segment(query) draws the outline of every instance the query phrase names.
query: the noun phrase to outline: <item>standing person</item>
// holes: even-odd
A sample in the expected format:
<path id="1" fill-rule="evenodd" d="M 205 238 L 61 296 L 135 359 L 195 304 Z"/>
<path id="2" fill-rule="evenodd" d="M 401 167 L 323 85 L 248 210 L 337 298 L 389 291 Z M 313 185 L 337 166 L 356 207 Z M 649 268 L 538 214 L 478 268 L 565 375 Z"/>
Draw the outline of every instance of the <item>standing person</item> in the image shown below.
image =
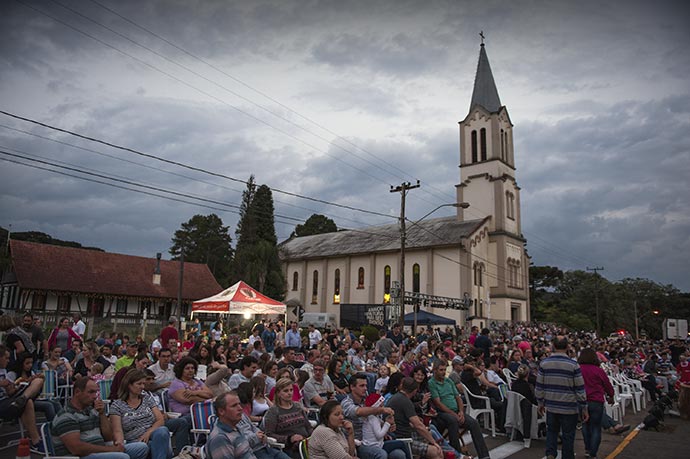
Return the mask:
<path id="1" fill-rule="evenodd" d="M 175 342 L 179 341 L 178 329 L 177 325 L 178 321 L 176 317 L 171 316 L 168 321 L 168 325 L 161 330 L 160 337 L 161 344 L 170 348 L 170 340 L 174 338 Z"/>
<path id="2" fill-rule="evenodd" d="M 614 390 L 605 372 L 600 368 L 600 364 L 595 350 L 591 348 L 586 348 L 581 351 L 578 361 L 580 365 L 585 387 L 585 391 L 587 395 L 587 405 L 589 416 L 589 420 L 582 425 L 582 432 L 585 445 L 586 455 L 593 459 L 596 459 L 601 439 L 602 422 L 604 413 L 605 396 L 614 397 Z"/>
<path id="3" fill-rule="evenodd" d="M 308 329 L 309 345 L 311 349 L 316 348 L 321 341 L 322 340 L 322 336 L 321 332 L 317 329 L 315 327 L 313 324 L 309 324 Z"/>
<path id="4" fill-rule="evenodd" d="M 23 316 L 21 326 L 15 328 L 7 331 L 6 340 L 8 348 L 13 349 L 16 355 L 22 352 L 30 352 L 34 359 L 34 369 L 38 370 L 39 366 L 43 359 L 45 337 L 42 329 L 34 324 L 34 320 L 33 316 L 30 312 L 26 312 Z"/>
<path id="5" fill-rule="evenodd" d="M 86 324 L 81 320 L 81 315 L 78 313 L 73 313 L 72 317 L 73 321 L 72 330 L 83 339 L 85 332 L 86 328 Z"/>
<path id="6" fill-rule="evenodd" d="M 366 418 L 371 415 L 382 415 L 391 416 L 394 414 L 392 409 L 387 407 L 367 407 L 365 403 L 367 394 L 367 377 L 362 373 L 357 373 L 352 375 L 349 381 L 349 386 L 350 392 L 341 402 L 343 411 L 345 418 L 352 422 L 354 429 L 354 435 L 355 439 L 361 442 L 363 439 L 363 423 Z M 399 459 L 404 459 L 405 455 L 404 451 L 395 449 L 389 454 L 382 448 L 375 445 L 371 445 L 361 444 L 357 449 L 357 454 L 360 459 L 386 459 L 387 457 Z M 394 421 L 390 417 L 388 421 Z"/>
<path id="7" fill-rule="evenodd" d="M 582 408 L 582 420 L 586 423 L 589 418 L 586 402 L 587 398 L 581 370 L 579 364 L 567 355 L 568 341 L 565 336 L 559 335 L 552 342 L 554 349 L 553 354 L 541 361 L 536 381 L 535 394 L 539 407 L 540 416 L 546 414 L 547 431 L 546 446 L 546 453 L 547 459 L 555 459 L 557 455 L 558 436 L 561 431 L 562 443 L 562 459 L 574 459 L 574 442 L 579 413 Z"/>
<path id="8" fill-rule="evenodd" d="M 470 335 L 468 339 L 469 344 L 474 347 L 475 345 L 476 340 L 478 336 L 479 330 L 477 326 L 472 326 L 471 329 Z"/>
<path id="9" fill-rule="evenodd" d="M 114 441 L 110 418 L 106 415 L 103 401 L 97 398 L 98 390 L 97 384 L 89 378 L 82 378 L 75 381 L 73 388 L 74 392 L 73 396 L 63 410 L 58 413 L 52 424 L 52 435 L 56 455 L 61 456 L 73 455 L 89 459 L 145 459 L 148 454 L 148 446 L 142 442 L 136 442 L 124 444 L 116 440 Z M 112 446 L 105 444 L 113 440 Z"/>
<path id="10" fill-rule="evenodd" d="M 392 330 L 388 332 L 387 337 L 392 340 L 395 344 L 395 345 L 399 347 L 402 343 L 404 338 L 403 334 L 401 332 L 401 328 L 400 324 L 394 324 Z"/>
<path id="11" fill-rule="evenodd" d="M 238 423 L 241 421 L 243 412 L 239 398 L 235 392 L 230 392 L 219 395 L 214 401 L 214 407 L 218 420 L 210 434 L 205 450 L 206 450 L 208 459 L 224 459 L 228 458 L 241 459 L 257 459 L 253 453 L 249 441 L 238 428 Z"/>
<path id="12" fill-rule="evenodd" d="M 490 365 L 490 349 L 493 345 L 493 343 L 489 336 L 490 330 L 487 328 L 483 328 L 480 335 L 476 339 L 474 345 L 476 348 L 482 350 L 483 354 L 483 359 L 487 367 Z"/>
<path id="13" fill-rule="evenodd" d="M 263 342 L 265 347 L 265 351 L 272 355 L 274 351 L 276 342 L 276 337 L 275 326 L 273 322 L 270 322 L 267 328 L 265 328 L 261 335 L 261 339 Z"/>
<path id="14" fill-rule="evenodd" d="M 385 330 L 379 330 L 379 340 L 375 344 L 376 355 L 376 359 L 381 362 L 388 361 L 392 354 L 397 351 L 398 348 L 392 340 L 386 336 Z"/>
<path id="15" fill-rule="evenodd" d="M 153 398 L 144 394 L 147 375 L 145 371 L 137 369 L 127 373 L 123 380 L 119 390 L 118 399 L 113 402 L 110 408 L 110 418 L 112 426 L 114 441 L 121 444 L 136 442 L 142 442 L 148 445 L 151 459 L 170 459 L 172 455 L 169 447 L 170 437 L 170 432 L 165 425 L 164 417 Z"/>
<path id="16" fill-rule="evenodd" d="M 301 337 L 298 328 L 297 322 L 292 322 L 290 328 L 285 335 L 285 347 L 290 348 L 299 349 L 301 346 Z"/>
<path id="17" fill-rule="evenodd" d="M 337 401 L 332 400 L 325 403 L 321 408 L 319 414 L 320 424 L 315 429 L 309 442 L 309 455 L 310 459 L 357 459 L 354 437 L 354 431 L 352 423 L 344 418 L 342 407 Z"/>
<path id="18" fill-rule="evenodd" d="M 47 356 L 48 351 L 57 346 L 64 352 L 71 349 L 73 339 L 81 339 L 80 335 L 75 333 L 70 326 L 70 320 L 66 317 L 61 317 L 57 326 L 51 333 L 44 349 Z"/>
<path id="19" fill-rule="evenodd" d="M 396 435 L 400 438 L 412 438 L 411 446 L 413 455 L 428 459 L 442 459 L 444 454 L 441 447 L 434 439 L 430 431 L 424 424 L 417 414 L 411 399 L 416 393 L 418 388 L 418 384 L 413 378 L 405 377 L 402 381 L 400 390 L 395 393 L 387 402 L 388 407 L 394 411 L 394 417 L 396 428 Z"/>

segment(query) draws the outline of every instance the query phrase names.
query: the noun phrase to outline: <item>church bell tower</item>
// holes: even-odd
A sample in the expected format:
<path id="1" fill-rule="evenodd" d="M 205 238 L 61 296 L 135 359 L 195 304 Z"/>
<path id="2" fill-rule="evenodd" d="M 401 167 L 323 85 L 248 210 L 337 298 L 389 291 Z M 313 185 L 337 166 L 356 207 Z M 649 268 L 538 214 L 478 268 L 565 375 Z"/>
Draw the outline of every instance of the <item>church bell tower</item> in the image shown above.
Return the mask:
<path id="1" fill-rule="evenodd" d="M 486 297 L 491 306 L 492 316 L 505 320 L 529 320 L 528 281 L 529 259 L 525 250 L 525 240 L 521 233 L 520 206 L 520 189 L 516 181 L 513 136 L 513 126 L 506 107 L 502 105 L 494 80 L 482 36 L 482 40 L 469 113 L 459 124 L 461 182 L 456 186 L 457 202 L 468 202 L 471 206 L 467 209 L 458 208 L 458 219 L 462 221 L 489 217 L 489 256 L 484 259 L 475 259 L 470 267 L 476 272 L 479 265 L 480 285 L 489 285 L 489 293 Z"/>

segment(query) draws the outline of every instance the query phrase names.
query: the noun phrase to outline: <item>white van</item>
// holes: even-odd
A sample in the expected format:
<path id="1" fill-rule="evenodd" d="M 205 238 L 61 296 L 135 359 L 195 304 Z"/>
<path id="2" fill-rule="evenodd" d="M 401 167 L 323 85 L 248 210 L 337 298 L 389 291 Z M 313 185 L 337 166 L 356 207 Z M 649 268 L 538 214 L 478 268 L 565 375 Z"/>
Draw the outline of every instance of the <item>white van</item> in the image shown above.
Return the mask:
<path id="1" fill-rule="evenodd" d="M 318 329 L 323 330 L 327 327 L 333 329 L 337 328 L 337 323 L 336 314 L 332 313 L 323 313 L 319 312 L 313 313 L 305 312 L 302 319 L 299 323 L 300 328 L 305 328 L 311 325 Z"/>

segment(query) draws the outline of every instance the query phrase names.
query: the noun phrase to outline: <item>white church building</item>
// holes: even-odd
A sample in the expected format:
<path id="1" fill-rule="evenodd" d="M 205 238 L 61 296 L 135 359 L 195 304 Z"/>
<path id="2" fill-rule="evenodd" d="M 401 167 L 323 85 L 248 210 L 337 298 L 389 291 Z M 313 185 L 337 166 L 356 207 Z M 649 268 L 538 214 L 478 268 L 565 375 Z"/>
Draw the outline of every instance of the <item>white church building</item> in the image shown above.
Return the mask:
<path id="1" fill-rule="evenodd" d="M 482 43 L 469 112 L 459 124 L 460 182 L 456 187 L 457 203 L 470 203 L 469 211 L 458 206 L 456 216 L 424 220 L 414 226 L 408 224 L 405 257 L 405 290 L 459 299 L 470 297 L 471 302 L 468 311 L 426 307 L 423 310 L 455 319 L 459 325 L 485 326 L 492 322 L 529 321 L 528 256 L 525 247 L 526 241 L 521 232 L 520 189 L 516 182 L 513 142 L 513 127 L 506 107 L 501 105 L 485 48 Z M 393 283 L 399 279 L 400 261 L 400 227 L 396 224 L 288 239 L 279 246 L 287 283 L 286 300 L 297 300 L 307 312 L 335 313 L 339 318 L 341 309 L 361 305 L 381 305 L 389 302 Z M 412 312 L 412 307 L 408 305 L 405 312 Z"/>

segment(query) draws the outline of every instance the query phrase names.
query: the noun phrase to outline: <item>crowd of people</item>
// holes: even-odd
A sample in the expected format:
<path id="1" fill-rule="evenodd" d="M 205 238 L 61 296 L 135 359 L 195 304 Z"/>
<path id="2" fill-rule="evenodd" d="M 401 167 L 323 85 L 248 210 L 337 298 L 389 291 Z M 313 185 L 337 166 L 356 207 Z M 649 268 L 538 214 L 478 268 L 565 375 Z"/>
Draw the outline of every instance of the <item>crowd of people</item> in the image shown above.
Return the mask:
<path id="1" fill-rule="evenodd" d="M 5 330 L 4 345 L 0 346 L 0 416 L 20 418 L 36 451 L 41 450 L 36 411 L 51 422 L 56 454 L 95 458 L 99 457 L 168 459 L 198 440 L 191 434 L 191 405 L 211 400 L 218 420 L 206 441 L 210 458 L 299 458 L 299 448 L 308 448 L 310 458 L 410 459 L 410 454 L 424 458 L 464 457 L 469 451 L 462 441 L 464 431 L 470 434 L 475 455 L 481 459 L 490 457 L 479 422 L 464 407 L 484 408 L 487 398 L 498 432 L 507 432 L 507 390 L 520 394 L 546 418 L 546 456 L 555 458 L 559 435 L 562 442 L 562 458 L 573 457 L 576 426 L 581 424 L 587 456 L 597 458 L 602 429 L 616 435 L 630 428 L 607 415 L 606 406 L 616 394 L 608 376 L 622 374 L 638 382 L 653 400 L 663 394 L 674 395 L 679 383 L 690 383 L 690 367 L 686 343 L 598 337 L 593 333 L 569 331 L 550 324 L 519 323 L 498 325 L 481 330 L 421 327 L 413 337 L 397 324 L 374 337 L 358 336 L 348 329 L 300 329 L 297 324 L 261 320 L 243 334 L 238 328 L 226 334 L 220 321 L 205 327 L 196 319 L 181 337 L 176 318 L 172 318 L 151 343 L 114 333 L 102 333 L 95 339 L 84 341 L 85 326 L 78 315 L 60 320 L 47 339 L 29 312 L 15 323 L 5 316 L 0 317 L 0 330 Z M 42 394 L 46 374 L 55 375 L 57 386 L 72 388 L 51 398 Z M 102 380 L 111 380 L 109 397 L 99 393 Z"/>

